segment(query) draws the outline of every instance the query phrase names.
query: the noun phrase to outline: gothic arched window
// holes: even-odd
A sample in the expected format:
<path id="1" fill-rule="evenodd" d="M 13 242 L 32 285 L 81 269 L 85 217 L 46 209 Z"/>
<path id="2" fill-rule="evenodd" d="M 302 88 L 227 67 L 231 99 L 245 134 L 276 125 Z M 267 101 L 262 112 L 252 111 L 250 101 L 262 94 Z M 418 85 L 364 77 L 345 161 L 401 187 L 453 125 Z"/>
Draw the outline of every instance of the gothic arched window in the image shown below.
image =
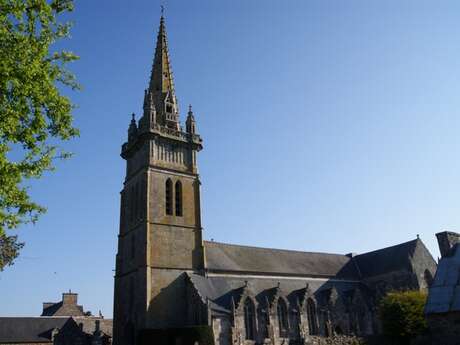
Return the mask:
<path id="1" fill-rule="evenodd" d="M 308 320 L 309 332 L 310 335 L 314 335 L 318 334 L 318 332 L 316 320 L 316 306 L 314 301 L 310 298 L 308 298 L 307 303 L 307 316 Z"/>
<path id="2" fill-rule="evenodd" d="M 277 310 L 278 319 L 279 331 L 279 336 L 282 337 L 288 337 L 288 328 L 287 311 L 287 307 L 285 301 L 281 298 L 278 299 Z"/>
<path id="3" fill-rule="evenodd" d="M 182 185 L 180 181 L 177 181 L 175 185 L 175 206 L 176 216 L 182 216 L 183 211 L 182 200 Z"/>
<path id="4" fill-rule="evenodd" d="M 254 305 L 252 301 L 249 297 L 247 297 L 244 303 L 244 316 L 245 332 L 245 336 L 247 340 L 255 340 L 255 328 L 254 330 L 255 322 L 255 310 Z"/>
<path id="5" fill-rule="evenodd" d="M 173 185 L 171 180 L 169 179 L 168 178 L 165 184 L 165 211 L 167 215 L 172 215 L 173 213 L 172 203 L 173 195 Z"/>
<path id="6" fill-rule="evenodd" d="M 301 323 L 299 311 L 297 310 L 293 310 L 292 315 L 292 328 L 294 331 L 294 335 L 296 339 L 300 339 L 300 323 Z"/>
<path id="7" fill-rule="evenodd" d="M 424 272 L 424 278 L 426 285 L 427 288 L 431 286 L 433 282 L 433 277 L 431 273 L 427 268 Z"/>
<path id="8" fill-rule="evenodd" d="M 269 337 L 268 330 L 269 320 L 267 312 L 267 311 L 263 309 L 265 308 L 259 307 L 258 312 L 259 335 L 264 339 Z"/>

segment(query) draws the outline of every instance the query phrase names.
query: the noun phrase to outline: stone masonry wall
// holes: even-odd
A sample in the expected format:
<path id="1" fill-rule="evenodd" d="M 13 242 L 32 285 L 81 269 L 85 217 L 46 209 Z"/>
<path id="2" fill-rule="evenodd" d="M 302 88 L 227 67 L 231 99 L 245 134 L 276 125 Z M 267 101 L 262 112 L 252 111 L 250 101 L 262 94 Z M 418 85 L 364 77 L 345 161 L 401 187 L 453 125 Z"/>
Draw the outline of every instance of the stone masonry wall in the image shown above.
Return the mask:
<path id="1" fill-rule="evenodd" d="M 360 338 L 355 337 L 351 336 L 339 336 L 327 337 L 309 336 L 305 341 L 305 345 L 358 345 L 365 344 L 365 342 Z"/>

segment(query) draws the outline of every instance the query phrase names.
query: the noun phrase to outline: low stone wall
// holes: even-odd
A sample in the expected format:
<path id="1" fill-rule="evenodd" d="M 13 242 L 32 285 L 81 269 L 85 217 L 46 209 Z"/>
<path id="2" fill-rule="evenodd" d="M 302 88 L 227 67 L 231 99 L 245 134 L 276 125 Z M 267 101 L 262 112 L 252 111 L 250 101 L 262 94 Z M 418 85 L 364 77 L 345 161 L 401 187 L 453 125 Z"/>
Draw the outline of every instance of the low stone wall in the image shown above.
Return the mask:
<path id="1" fill-rule="evenodd" d="M 351 336 L 342 336 L 324 337 L 310 336 L 306 339 L 305 344 L 308 345 L 362 345 L 366 343 L 360 338 Z"/>

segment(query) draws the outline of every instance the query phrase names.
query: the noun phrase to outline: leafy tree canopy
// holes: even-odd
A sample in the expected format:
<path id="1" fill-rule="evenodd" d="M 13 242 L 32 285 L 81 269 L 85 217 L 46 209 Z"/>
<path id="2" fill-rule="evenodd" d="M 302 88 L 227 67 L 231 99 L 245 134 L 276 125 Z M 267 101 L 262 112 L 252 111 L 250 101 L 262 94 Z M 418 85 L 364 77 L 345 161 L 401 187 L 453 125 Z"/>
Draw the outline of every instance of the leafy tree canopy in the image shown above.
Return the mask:
<path id="1" fill-rule="evenodd" d="M 402 343 L 406 343 L 408 339 L 411 339 L 425 331 L 427 327 L 426 321 L 424 315 L 424 307 L 426 302 L 427 296 L 426 292 L 415 290 L 410 291 L 404 291 L 390 292 L 381 300 L 379 308 L 380 316 L 382 323 L 384 335 L 398 340 Z"/>
<path id="2" fill-rule="evenodd" d="M 59 84 L 75 89 L 79 87 L 74 77 L 65 67 L 67 63 L 77 59 L 73 53 L 62 50 L 52 51 L 51 47 L 56 41 L 68 37 L 71 24 L 57 20 L 60 14 L 73 10 L 73 0 L 0 0 L 0 272 L 6 266 L 12 264 L 22 245 L 15 236 L 9 236 L 6 232 L 16 228 L 22 224 L 36 221 L 39 215 L 45 212 L 45 208 L 32 200 L 25 182 L 32 178 L 40 178 L 45 171 L 53 170 L 55 158 L 67 158 L 70 154 L 59 148 L 59 142 L 78 136 L 78 130 L 73 127 L 71 113 L 73 106 L 69 98 L 60 93 Z"/>

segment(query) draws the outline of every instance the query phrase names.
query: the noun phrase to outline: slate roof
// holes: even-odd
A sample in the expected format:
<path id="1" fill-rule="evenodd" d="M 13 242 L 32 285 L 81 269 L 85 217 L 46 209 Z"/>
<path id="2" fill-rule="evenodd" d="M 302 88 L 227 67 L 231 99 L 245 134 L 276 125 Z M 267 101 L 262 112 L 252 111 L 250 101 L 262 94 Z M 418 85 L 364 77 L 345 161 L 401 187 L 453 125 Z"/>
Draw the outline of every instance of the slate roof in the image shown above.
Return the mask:
<path id="1" fill-rule="evenodd" d="M 82 324 L 83 328 L 83 332 L 84 332 L 91 335 L 94 333 L 96 325 L 96 320 L 99 320 L 100 330 L 105 334 L 111 337 L 112 336 L 113 320 L 111 319 L 104 319 L 93 317 L 73 317 L 74 321 L 79 325 Z"/>
<path id="2" fill-rule="evenodd" d="M 359 290 L 369 300 L 373 298 L 373 293 L 362 283 L 362 279 L 396 271 L 403 271 L 412 272 L 413 268 L 411 260 L 417 249 L 424 250 L 431 256 L 420 238 L 393 246 L 355 256 L 263 248 L 204 241 L 205 251 L 206 277 L 195 274 L 187 274 L 192 285 L 204 301 L 208 302 L 214 313 L 230 312 L 232 299 L 237 303 L 244 291 L 248 292 L 261 302 L 266 302 L 277 288 L 279 283 L 280 293 L 293 301 L 305 293 L 306 284 L 317 300 L 322 303 L 326 303 L 333 287 L 344 299 L 351 300 L 355 292 Z"/>
<path id="3" fill-rule="evenodd" d="M 374 251 L 355 256 L 354 259 L 359 269 L 359 273 L 363 278 L 376 276 L 390 272 L 403 270 L 412 271 L 410 259 L 413 255 L 418 245 L 424 246 L 420 239 L 416 239 L 411 241 Z"/>
<path id="4" fill-rule="evenodd" d="M 80 305 L 70 304 L 64 304 L 63 301 L 51 304 L 44 309 L 42 313 L 42 316 L 83 316 L 85 315 L 83 309 L 84 308 Z"/>
<path id="5" fill-rule="evenodd" d="M 204 241 L 206 262 L 206 269 L 209 271 L 241 272 L 261 274 L 292 276 L 331 277 L 336 277 L 346 279 L 360 279 L 355 266 L 351 261 L 350 257 L 345 255 L 324 253 L 306 252 L 235 245 L 215 242 Z"/>
<path id="6" fill-rule="evenodd" d="M 83 332 L 89 335 L 93 334 L 95 330 L 96 320 L 99 320 L 100 330 L 108 336 L 112 337 L 112 320 L 93 317 L 45 317 L 0 317 L 0 344 L 3 343 L 51 343 L 51 333 L 54 328 L 62 329 L 66 326 L 71 324 L 78 325 L 82 325 Z"/>
<path id="7" fill-rule="evenodd" d="M 0 343 L 22 343 L 51 342 L 51 331 L 55 328 L 61 328 L 69 321 L 69 317 L 0 317 Z"/>
<path id="8" fill-rule="evenodd" d="M 270 297 L 274 289 L 279 286 L 281 295 L 287 297 L 290 302 L 296 302 L 305 292 L 307 282 L 309 289 L 318 299 L 322 299 L 322 293 L 326 292 L 334 286 L 339 292 L 345 294 L 345 292 L 359 288 L 364 288 L 361 283 L 357 282 L 322 279 L 290 279 L 282 278 L 278 279 L 237 277 L 219 276 L 210 276 L 206 277 L 192 273 L 187 273 L 189 280 L 193 287 L 201 297 L 204 302 L 209 301 L 211 309 L 215 312 L 231 312 L 232 298 L 237 304 L 244 288 L 260 302 L 265 303 L 266 299 Z"/>
<path id="9" fill-rule="evenodd" d="M 460 311 L 460 245 L 457 244 L 453 255 L 448 257 L 443 257 L 440 261 L 432 284 L 429 289 L 429 293 L 425 309 L 425 313 L 429 314 L 436 313 L 442 313 L 454 311 Z"/>
<path id="10" fill-rule="evenodd" d="M 359 280 L 363 278 L 372 277 L 395 271 L 412 271 L 411 259 L 417 248 L 421 247 L 428 252 L 421 239 L 415 239 L 407 242 L 355 256 L 351 258 L 347 255 L 286 250 L 246 246 L 204 241 L 206 260 L 206 269 L 211 272 L 230 272 L 250 274 L 310 277 L 333 277 L 339 279 Z"/>

